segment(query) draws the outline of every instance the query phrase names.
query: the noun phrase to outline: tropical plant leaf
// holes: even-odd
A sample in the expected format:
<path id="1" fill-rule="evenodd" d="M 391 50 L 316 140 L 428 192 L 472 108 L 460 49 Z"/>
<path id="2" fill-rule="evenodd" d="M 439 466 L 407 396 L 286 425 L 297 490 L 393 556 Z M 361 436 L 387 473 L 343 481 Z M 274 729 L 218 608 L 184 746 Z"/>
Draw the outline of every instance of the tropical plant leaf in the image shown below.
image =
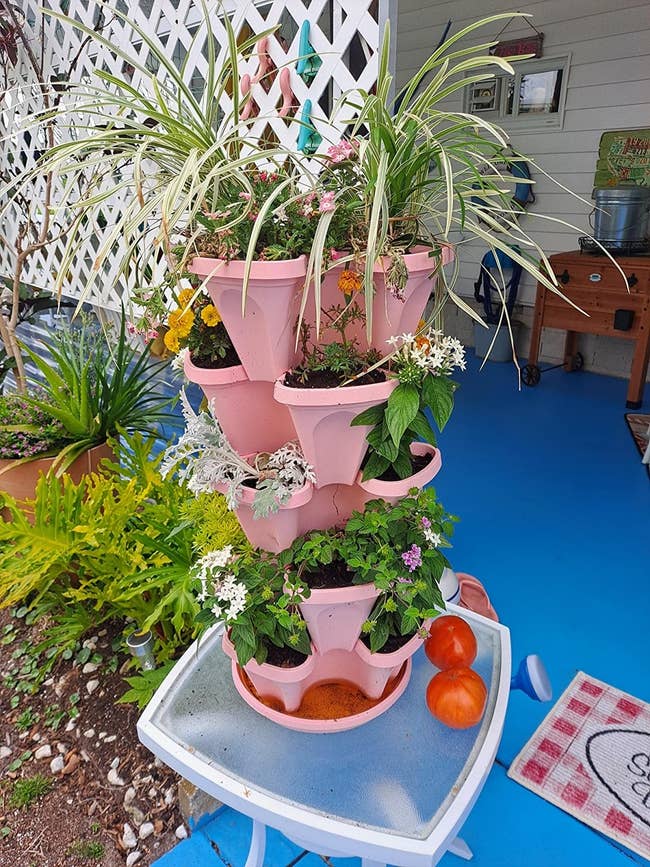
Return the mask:
<path id="1" fill-rule="evenodd" d="M 411 383 L 400 383 L 391 394 L 388 400 L 385 415 L 386 424 L 394 444 L 398 447 L 404 433 L 415 418 L 419 410 L 420 402 L 420 397 L 417 387 Z"/>

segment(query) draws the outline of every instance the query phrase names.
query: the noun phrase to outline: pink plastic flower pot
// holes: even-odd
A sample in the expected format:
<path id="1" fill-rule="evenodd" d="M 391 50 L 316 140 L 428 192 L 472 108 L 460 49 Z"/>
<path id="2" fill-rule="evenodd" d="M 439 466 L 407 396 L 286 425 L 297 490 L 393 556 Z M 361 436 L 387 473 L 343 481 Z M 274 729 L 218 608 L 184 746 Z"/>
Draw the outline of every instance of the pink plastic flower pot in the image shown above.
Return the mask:
<path id="1" fill-rule="evenodd" d="M 300 518 L 301 509 L 309 502 L 313 493 L 313 485 L 309 481 L 297 491 L 286 504 L 279 507 L 278 511 L 264 518 L 254 518 L 252 507 L 256 491 L 252 488 L 244 487 L 241 500 L 235 511 L 243 531 L 253 547 L 260 548 L 273 553 L 278 553 L 291 545 L 294 540 L 302 533 Z M 218 484 L 215 489 L 224 494 L 227 492 L 227 484 Z"/>
<path id="2" fill-rule="evenodd" d="M 371 652 L 361 640 L 357 641 L 355 648 L 355 653 L 364 664 L 360 671 L 361 679 L 356 681 L 361 690 L 370 698 L 379 698 L 383 693 L 389 681 L 397 675 L 404 662 L 412 657 L 423 644 L 423 640 L 417 632 L 410 640 L 397 650 L 391 653 Z"/>
<path id="3" fill-rule="evenodd" d="M 295 326 L 302 290 L 305 282 L 307 258 L 303 256 L 293 260 L 279 261 L 253 261 L 248 284 L 245 312 L 242 316 L 242 292 L 245 263 L 239 260 L 229 262 L 196 256 L 188 267 L 190 271 L 207 280 L 207 288 L 250 380 L 273 381 L 295 363 L 297 355 L 295 348 Z"/>
<path id="4" fill-rule="evenodd" d="M 441 452 L 430 444 L 417 442 L 411 444 L 410 451 L 413 456 L 431 455 L 431 459 L 427 465 L 419 471 L 406 479 L 393 481 L 382 481 L 378 479 L 371 479 L 365 482 L 361 480 L 362 472 L 358 475 L 357 485 L 367 496 L 365 500 L 381 498 L 394 505 L 401 499 L 407 495 L 410 489 L 415 488 L 421 489 L 432 481 L 439 471 L 442 465 Z"/>
<path id="5" fill-rule="evenodd" d="M 319 654 L 323 655 L 333 650 L 341 650 L 352 651 L 356 645 L 363 624 L 368 617 L 380 592 L 373 583 L 339 588 L 312 590 L 310 596 L 298 605 L 306 623 L 312 642 Z M 342 674 L 340 679 L 348 679 Z"/>
<path id="6" fill-rule="evenodd" d="M 218 369 L 201 368 L 194 365 L 187 352 L 184 363 L 185 374 L 190 381 L 199 385 L 203 391 L 230 444 L 241 454 L 265 451 L 272 452 L 286 443 L 295 439 L 296 435 L 288 410 L 273 399 L 273 383 L 261 381 L 250 382 L 242 365 Z"/>
<path id="7" fill-rule="evenodd" d="M 388 258 L 383 259 L 374 266 L 374 284 L 372 334 L 371 346 L 377 349 L 383 356 L 389 351 L 388 339 L 393 336 L 415 332 L 437 280 L 436 271 L 453 260 L 454 256 L 453 249 L 448 246 L 442 246 L 442 257 L 436 258 L 429 257 L 429 248 L 417 248 L 414 252 L 403 255 L 408 275 L 407 281 L 402 300 L 386 289 L 386 273 L 391 264 Z"/>
<path id="8" fill-rule="evenodd" d="M 315 658 L 312 653 L 301 665 L 290 668 L 285 668 L 264 663 L 260 665 L 253 658 L 243 667 L 260 698 L 271 698 L 281 702 L 286 712 L 290 713 L 298 709 L 308 685 L 315 666 Z M 237 683 L 237 672 L 238 664 L 235 649 L 227 634 L 223 632 L 222 647 L 227 656 L 232 660 L 233 668 L 233 678 Z"/>
<path id="9" fill-rule="evenodd" d="M 384 402 L 397 385 L 397 380 L 388 379 L 383 382 L 365 385 L 330 388 L 295 388 L 284 385 L 280 379 L 275 383 L 274 396 L 279 403 L 288 406 L 304 456 L 314 469 L 318 488 L 334 484 L 352 485 L 355 481 L 367 447 L 365 438 L 372 426 L 351 426 L 352 419 L 366 409 Z"/>

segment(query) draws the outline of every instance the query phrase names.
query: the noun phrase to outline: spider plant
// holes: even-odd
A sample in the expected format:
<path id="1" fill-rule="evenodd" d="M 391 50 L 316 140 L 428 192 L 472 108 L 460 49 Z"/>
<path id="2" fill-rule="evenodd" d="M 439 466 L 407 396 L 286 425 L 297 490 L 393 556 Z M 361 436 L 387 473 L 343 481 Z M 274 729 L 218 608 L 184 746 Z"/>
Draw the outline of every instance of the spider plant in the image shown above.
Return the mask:
<path id="1" fill-rule="evenodd" d="M 494 78 L 494 69 L 514 73 L 509 60 L 488 53 L 497 42 L 487 42 L 467 47 L 457 46 L 479 29 L 514 13 L 490 16 L 460 30 L 440 46 L 393 98 L 393 78 L 389 67 L 391 29 L 387 22 L 381 47 L 377 84 L 374 92 L 353 91 L 343 94 L 332 115 L 338 118 L 347 109 L 349 116 L 349 139 L 354 145 L 358 184 L 339 189 L 336 194 L 337 208 L 358 199 L 358 224 L 365 230 L 358 234 L 357 256 L 363 262 L 366 323 L 369 338 L 372 330 L 373 267 L 386 255 L 399 276 L 401 256 L 418 244 L 428 245 L 434 254 L 445 244 L 454 244 L 456 232 L 462 231 L 465 240 L 479 239 L 490 249 L 503 251 L 548 288 L 560 294 L 544 251 L 518 224 L 523 208 L 513 200 L 503 168 L 509 139 L 504 130 L 475 115 L 443 109 L 444 101 L 463 88 Z M 446 295 L 474 319 L 480 318 L 454 291 L 458 268 L 440 282 L 435 313 L 439 313 Z M 324 245 L 314 243 L 308 267 L 308 281 L 313 276 L 317 311 L 320 306 L 320 285 Z M 333 213 L 323 214 L 316 239 L 322 241 Z M 507 151 L 507 160 L 511 163 L 529 158 Z M 564 222 L 535 213 L 535 218 Z M 432 272 L 438 263 L 432 258 Z"/>
<path id="2" fill-rule="evenodd" d="M 192 226 L 197 213 L 214 210 L 213 204 L 228 186 L 235 201 L 240 192 L 251 193 L 247 170 L 261 153 L 259 144 L 248 137 L 248 127 L 238 119 L 245 101 L 239 96 L 240 60 L 251 53 L 256 43 L 275 28 L 239 40 L 225 11 L 218 9 L 228 40 L 220 54 L 206 1 L 201 0 L 202 20 L 178 69 L 163 42 L 112 5 L 98 0 L 106 18 L 114 15 L 131 35 L 136 50 L 124 49 L 110 38 L 110 26 L 99 32 L 78 20 L 52 9 L 43 10 L 65 25 L 82 32 L 100 52 L 106 50 L 123 61 L 121 77 L 96 65 L 92 81 L 70 82 L 56 120 L 63 141 L 48 149 L 35 167 L 24 175 L 24 185 L 38 175 L 52 174 L 57 180 L 56 207 L 70 210 L 76 217 L 69 233 L 56 284 L 59 294 L 85 235 L 100 237 L 100 244 L 81 299 L 87 296 L 93 282 L 102 274 L 105 261 L 120 244 L 120 270 L 141 286 L 147 277 L 156 273 L 165 256 L 170 254 L 172 233 Z M 193 71 L 188 65 L 198 39 L 207 50 L 205 86 L 199 99 L 189 85 Z M 111 209 L 114 219 L 106 226 L 104 209 Z M 263 159 L 272 159 L 275 151 L 265 146 Z M 31 125 L 43 124 L 48 119 L 36 117 Z M 249 219 L 245 207 L 236 220 Z M 141 60 L 144 46 L 147 63 Z"/>

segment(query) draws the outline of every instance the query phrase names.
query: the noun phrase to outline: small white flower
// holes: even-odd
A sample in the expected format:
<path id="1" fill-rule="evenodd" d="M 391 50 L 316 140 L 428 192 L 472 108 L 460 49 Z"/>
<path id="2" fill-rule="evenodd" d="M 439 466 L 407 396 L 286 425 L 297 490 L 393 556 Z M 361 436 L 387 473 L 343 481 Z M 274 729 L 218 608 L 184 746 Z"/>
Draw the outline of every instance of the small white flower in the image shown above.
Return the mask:
<path id="1" fill-rule="evenodd" d="M 431 528 L 424 528 L 423 531 L 424 538 L 431 547 L 437 548 L 442 544 L 442 539 L 440 535 L 436 533 L 435 534 Z"/>
<path id="2" fill-rule="evenodd" d="M 184 372 L 185 359 L 189 353 L 189 349 L 186 347 L 179 351 L 179 352 L 171 362 L 171 368 L 176 371 Z"/>

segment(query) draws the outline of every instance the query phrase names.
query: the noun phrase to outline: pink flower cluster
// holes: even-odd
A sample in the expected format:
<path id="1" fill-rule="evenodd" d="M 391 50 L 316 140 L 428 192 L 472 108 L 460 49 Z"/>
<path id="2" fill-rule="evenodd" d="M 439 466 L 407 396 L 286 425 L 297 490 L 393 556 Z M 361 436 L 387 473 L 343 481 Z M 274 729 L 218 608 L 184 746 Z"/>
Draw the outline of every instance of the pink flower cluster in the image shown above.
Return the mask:
<path id="1" fill-rule="evenodd" d="M 409 550 L 401 554 L 402 559 L 409 570 L 409 572 L 413 572 L 417 568 L 422 565 L 421 548 L 413 543 Z"/>
<path id="2" fill-rule="evenodd" d="M 338 144 L 330 146 L 327 151 L 327 153 L 331 161 L 335 163 L 340 163 L 353 157 L 356 153 L 354 148 L 351 143 L 344 139 L 342 139 Z"/>

